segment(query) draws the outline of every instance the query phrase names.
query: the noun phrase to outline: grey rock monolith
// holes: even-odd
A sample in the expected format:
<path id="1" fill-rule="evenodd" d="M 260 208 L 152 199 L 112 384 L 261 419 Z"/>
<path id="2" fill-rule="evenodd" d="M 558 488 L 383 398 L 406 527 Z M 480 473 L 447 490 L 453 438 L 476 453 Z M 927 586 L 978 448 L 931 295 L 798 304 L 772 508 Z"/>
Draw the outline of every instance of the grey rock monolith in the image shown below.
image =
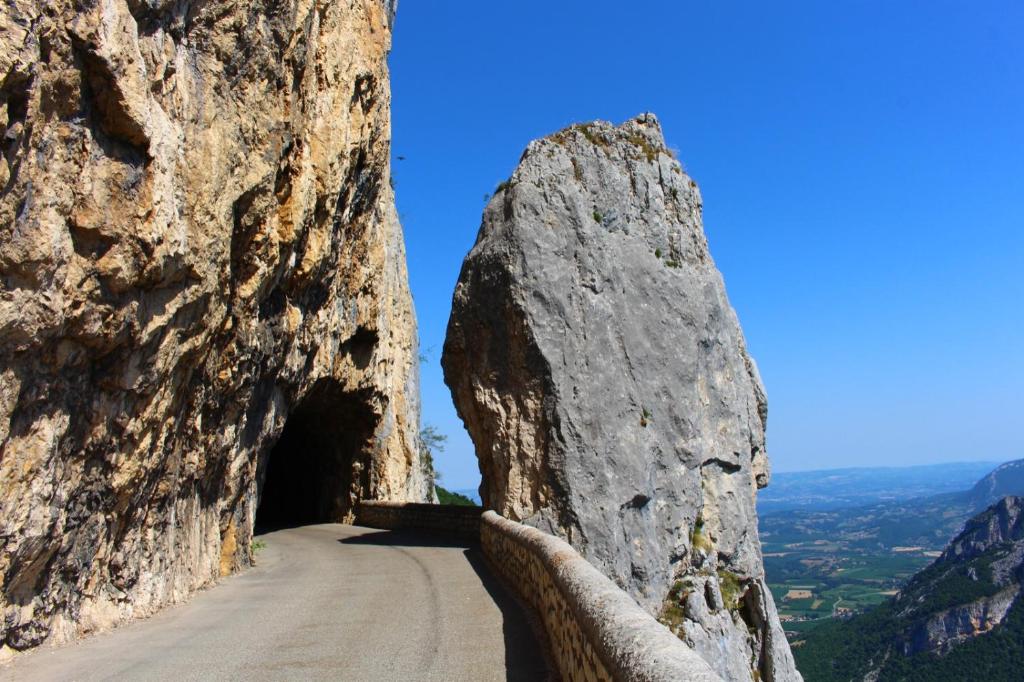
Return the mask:
<path id="1" fill-rule="evenodd" d="M 729 679 L 800 680 L 764 578 L 755 507 L 756 490 L 769 482 L 765 442 L 766 398 L 759 377 L 709 251 L 702 225 L 702 199 L 695 183 L 667 149 L 656 117 L 646 113 L 617 127 L 603 122 L 574 126 L 529 144 L 511 178 L 499 187 L 487 205 L 477 241 L 465 261 L 456 287 L 442 363 L 459 413 L 475 444 L 483 480 L 480 491 L 485 507 L 563 537 Z"/>

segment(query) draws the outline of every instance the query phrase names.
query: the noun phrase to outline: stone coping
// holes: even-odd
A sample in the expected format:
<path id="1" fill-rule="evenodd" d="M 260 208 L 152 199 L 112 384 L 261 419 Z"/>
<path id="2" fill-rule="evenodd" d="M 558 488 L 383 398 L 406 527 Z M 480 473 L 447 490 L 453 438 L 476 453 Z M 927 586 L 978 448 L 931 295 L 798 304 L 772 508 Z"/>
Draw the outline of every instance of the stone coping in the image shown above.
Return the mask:
<path id="1" fill-rule="evenodd" d="M 721 679 L 701 657 L 644 610 L 629 596 L 563 540 L 532 527 L 505 519 L 491 510 L 482 514 L 482 532 L 493 532 L 505 536 L 538 558 L 574 617 L 580 629 L 613 680 L 635 682 L 678 682 L 682 680 L 707 681 Z M 557 633 L 548 632 L 554 647 L 565 646 L 558 641 Z M 567 677 L 585 679 L 591 676 L 571 674 L 579 671 L 562 671 Z M 505 580 L 515 583 L 518 576 L 505 574 Z M 531 589 L 531 585 L 514 584 L 517 590 Z M 501 557 L 490 557 L 497 563 Z M 529 603 L 529 596 L 521 595 Z"/>

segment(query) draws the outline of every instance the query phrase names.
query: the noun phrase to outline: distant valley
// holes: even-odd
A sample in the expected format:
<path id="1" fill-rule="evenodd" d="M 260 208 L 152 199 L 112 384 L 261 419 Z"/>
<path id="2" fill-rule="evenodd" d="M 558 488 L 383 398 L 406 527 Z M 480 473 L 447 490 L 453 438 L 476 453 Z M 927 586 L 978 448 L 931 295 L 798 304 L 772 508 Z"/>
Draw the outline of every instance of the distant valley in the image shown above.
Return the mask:
<path id="1" fill-rule="evenodd" d="M 847 617 L 889 600 L 910 577 L 933 562 L 968 519 L 1006 494 L 1024 494 L 1024 460 L 997 466 L 992 463 L 961 463 L 909 468 L 853 469 L 776 475 L 765 494 L 778 484 L 775 494 L 759 500 L 760 529 L 767 576 L 788 635 L 792 639 L 835 616 Z M 790 490 L 790 497 L 778 492 Z M 850 503 L 861 498 L 861 505 Z"/>
<path id="2" fill-rule="evenodd" d="M 1007 496 L 970 519 L 936 561 L 910 579 L 892 599 L 863 614 L 847 619 L 832 619 L 792 642 L 799 668 L 809 682 L 864 680 L 899 680 L 929 682 L 972 680 L 1019 680 L 1024 669 L 1024 605 L 1019 598 L 1024 570 L 1024 498 Z"/>
<path id="3" fill-rule="evenodd" d="M 998 461 L 938 464 L 906 467 L 873 467 L 774 473 L 770 485 L 758 494 L 758 512 L 762 515 L 789 510 L 821 511 L 912 499 L 965 490 L 998 466 Z"/>

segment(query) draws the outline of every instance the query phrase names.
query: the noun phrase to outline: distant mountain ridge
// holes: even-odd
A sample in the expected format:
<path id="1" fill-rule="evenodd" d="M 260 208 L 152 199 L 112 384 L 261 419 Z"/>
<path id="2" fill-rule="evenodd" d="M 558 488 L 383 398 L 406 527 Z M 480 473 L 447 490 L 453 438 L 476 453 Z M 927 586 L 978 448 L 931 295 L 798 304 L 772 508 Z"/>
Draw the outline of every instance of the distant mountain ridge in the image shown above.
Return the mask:
<path id="1" fill-rule="evenodd" d="M 995 462 L 961 462 L 903 467 L 880 467 L 848 468 L 799 472 L 783 472 L 773 474 L 770 485 L 758 494 L 758 513 L 763 515 L 792 510 L 824 511 L 863 506 L 964 491 L 1000 464 Z"/>
<path id="2" fill-rule="evenodd" d="M 975 486 L 969 491 L 968 498 L 978 509 L 987 506 L 1007 495 L 1024 495 L 1024 459 L 1004 463 L 977 482 Z"/>
<path id="3" fill-rule="evenodd" d="M 808 491 L 796 490 L 798 507 L 769 512 L 759 503 L 759 532 L 765 558 L 765 569 L 791 641 L 798 641 L 807 633 L 836 618 L 867 611 L 888 600 L 890 595 L 931 564 L 963 529 L 969 519 L 997 500 L 995 494 L 1009 492 L 1024 496 L 1024 481 L 1019 478 L 1024 462 L 1011 462 L 979 472 L 965 481 L 963 466 L 916 467 L 912 469 L 869 469 L 803 473 L 803 481 L 812 485 Z M 859 479 L 870 484 L 859 499 L 876 499 L 874 503 L 849 506 L 849 493 Z M 915 497 L 912 493 L 932 489 L 935 482 L 946 486 L 946 492 Z M 902 489 L 892 475 L 909 472 L 912 479 Z M 830 490 L 838 499 L 815 505 L 811 500 L 825 498 Z M 885 479 L 871 482 L 870 476 L 876 472 Z M 900 495 L 895 499 L 877 499 L 880 495 Z M 782 505 L 795 501 L 782 498 Z M 935 481 L 945 474 L 947 481 Z"/>
<path id="4" fill-rule="evenodd" d="M 1003 498 L 970 520 L 935 562 L 914 576 L 891 601 L 867 613 L 844 621 L 832 621 L 810 631 L 794 648 L 798 666 L 808 680 L 960 680 L 971 679 L 1004 680 L 1019 679 L 1024 666 L 1024 606 L 1019 599 L 1024 568 L 1024 498 L 1010 496 Z"/>
<path id="5" fill-rule="evenodd" d="M 858 547 L 879 549 L 905 546 L 920 546 L 939 551 L 961 528 L 966 520 L 1006 495 L 1024 496 L 1024 459 L 1004 463 L 984 474 L 970 489 L 965 481 L 957 491 L 884 500 L 869 504 L 839 506 L 833 502 L 816 507 L 811 505 L 772 510 L 759 500 L 760 528 L 764 539 L 786 534 L 791 542 L 850 538 Z M 937 472 L 966 471 L 959 465 L 938 465 Z M 816 472 L 823 474 L 845 473 L 851 470 L 838 470 L 834 472 Z M 873 472 L 879 469 L 865 469 L 861 472 Z M 902 469 L 891 469 L 886 474 Z"/>

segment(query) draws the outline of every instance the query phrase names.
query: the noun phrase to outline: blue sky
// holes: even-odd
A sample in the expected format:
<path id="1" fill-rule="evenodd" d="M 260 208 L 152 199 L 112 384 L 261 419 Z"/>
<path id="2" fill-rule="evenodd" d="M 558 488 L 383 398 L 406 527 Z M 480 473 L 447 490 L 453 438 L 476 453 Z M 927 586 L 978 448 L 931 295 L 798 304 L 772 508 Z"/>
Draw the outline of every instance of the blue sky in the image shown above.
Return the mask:
<path id="1" fill-rule="evenodd" d="M 1020 425 L 1024 423 L 1024 278 L 1024 2 L 1014 1 L 674 2 L 431 2 L 407 0 L 400 3 L 392 51 L 393 129 L 394 171 L 423 349 L 423 418 L 449 436 L 447 451 L 437 458 L 448 488 L 476 487 L 479 477 L 472 446 L 455 413 L 438 365 L 454 284 L 479 226 L 484 196 L 511 173 L 526 143 L 575 122 L 599 119 L 619 122 L 645 110 L 658 114 L 668 141 L 702 189 L 708 238 L 769 393 L 769 452 L 776 471 L 1024 457 Z"/>

